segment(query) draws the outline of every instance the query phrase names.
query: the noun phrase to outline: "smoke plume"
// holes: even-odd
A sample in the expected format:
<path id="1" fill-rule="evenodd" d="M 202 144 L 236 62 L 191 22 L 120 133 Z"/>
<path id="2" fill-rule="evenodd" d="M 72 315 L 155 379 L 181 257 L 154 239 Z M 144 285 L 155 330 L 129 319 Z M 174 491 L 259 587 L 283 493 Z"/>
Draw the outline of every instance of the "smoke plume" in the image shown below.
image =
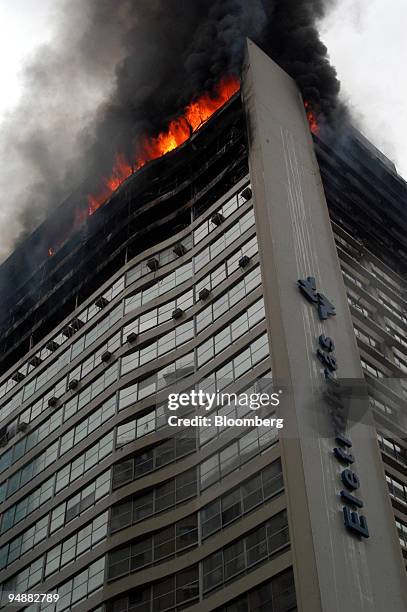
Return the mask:
<path id="1" fill-rule="evenodd" d="M 33 230 L 53 208 L 80 186 L 83 197 L 97 190 L 102 178 L 110 173 L 116 153 L 121 152 L 132 160 L 139 136 L 157 133 L 192 100 L 204 92 L 211 91 L 223 74 L 240 75 L 246 37 L 250 37 L 295 78 L 304 96 L 331 123 L 341 108 L 338 101 L 339 83 L 318 34 L 317 24 L 334 0 L 64 0 L 61 8 L 58 32 L 53 44 L 38 51 L 25 70 L 24 91 L 20 104 L 3 124 L 0 145 L 0 257 L 8 254 L 17 241 Z"/>

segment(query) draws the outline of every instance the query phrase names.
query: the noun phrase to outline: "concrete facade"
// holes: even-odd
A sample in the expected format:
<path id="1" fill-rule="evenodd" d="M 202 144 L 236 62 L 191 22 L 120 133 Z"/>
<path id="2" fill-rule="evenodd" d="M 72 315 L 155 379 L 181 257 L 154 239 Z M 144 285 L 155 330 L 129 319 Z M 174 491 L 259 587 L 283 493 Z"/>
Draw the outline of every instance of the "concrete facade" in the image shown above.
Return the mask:
<path id="1" fill-rule="evenodd" d="M 407 607 L 405 575 L 395 530 L 389 530 L 392 520 L 391 506 L 386 495 L 372 412 L 366 399 L 352 399 L 353 404 L 364 402 L 366 407 L 351 405 L 350 411 L 363 416 L 362 422 L 352 419 L 344 432 L 353 442 L 356 469 L 362 483 L 359 495 L 363 497 L 371 536 L 368 541 L 359 541 L 344 530 L 342 512 L 343 504 L 339 496 L 341 467 L 333 456 L 335 429 L 327 436 L 330 420 L 328 403 L 322 398 L 326 385 L 322 365 L 316 356 L 319 335 L 324 334 L 334 339 L 339 378 L 361 380 L 363 376 L 327 206 L 302 99 L 293 81 L 252 43 L 248 42 L 243 92 L 247 118 L 250 148 L 249 156 L 258 237 L 262 245 L 261 256 L 267 317 L 272 357 L 273 378 L 289 392 L 282 411 L 288 425 L 281 439 L 282 454 L 287 493 L 298 607 L 303 611 L 378 610 L 386 609 L 403 610 Z M 297 279 L 317 278 L 317 289 L 325 294 L 335 306 L 337 314 L 322 322 L 315 308 L 298 294 Z"/>

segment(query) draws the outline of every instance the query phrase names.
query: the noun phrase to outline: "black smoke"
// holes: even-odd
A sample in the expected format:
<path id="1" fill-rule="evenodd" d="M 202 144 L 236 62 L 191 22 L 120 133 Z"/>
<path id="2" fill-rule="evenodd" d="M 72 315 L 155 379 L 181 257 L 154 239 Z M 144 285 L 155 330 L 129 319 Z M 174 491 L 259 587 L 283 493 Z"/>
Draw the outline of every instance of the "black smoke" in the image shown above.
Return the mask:
<path id="1" fill-rule="evenodd" d="M 295 79 L 305 100 L 311 103 L 313 110 L 327 120 L 331 124 L 338 120 L 338 114 L 342 117 L 345 110 L 339 99 L 340 83 L 335 69 L 330 63 L 327 49 L 320 39 L 317 26 L 318 20 L 323 18 L 327 10 L 334 4 L 333 0 L 283 0 L 273 3 L 269 13 L 269 20 L 262 37 L 262 47 L 279 65 Z"/>
<path id="2" fill-rule="evenodd" d="M 9 227 L 8 240 L 2 252 L 10 249 L 14 240 L 33 230 L 46 214 L 80 185 L 80 198 L 97 190 L 102 177 L 109 174 L 117 152 L 123 152 L 131 160 L 140 135 L 157 133 L 197 95 L 212 90 L 223 74 L 240 74 L 244 53 L 246 37 L 250 37 L 296 80 L 304 96 L 327 121 L 334 122 L 341 107 L 338 101 L 339 85 L 335 70 L 329 62 L 326 48 L 319 38 L 317 24 L 331 4 L 330 0 L 63 0 L 59 29 L 54 43 L 38 52 L 26 69 L 24 95 L 21 103 L 5 124 L 1 140 L 0 231 L 3 236 L 5 226 Z"/>

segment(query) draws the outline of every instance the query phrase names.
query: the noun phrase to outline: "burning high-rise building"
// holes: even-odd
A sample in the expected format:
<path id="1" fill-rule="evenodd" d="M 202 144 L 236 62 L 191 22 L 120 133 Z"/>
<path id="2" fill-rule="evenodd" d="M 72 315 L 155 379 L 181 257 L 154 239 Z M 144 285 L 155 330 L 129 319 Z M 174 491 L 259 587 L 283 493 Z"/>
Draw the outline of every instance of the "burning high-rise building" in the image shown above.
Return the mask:
<path id="1" fill-rule="evenodd" d="M 311 106 L 305 107 L 295 83 L 253 44 L 249 43 L 239 94 L 236 81 L 224 81 L 208 115 L 179 120 L 169 127 L 182 135 L 157 152 L 157 140 L 145 144 L 146 157 L 123 169 L 120 159 L 100 191 L 82 205 L 72 195 L 1 266 L 0 416 L 1 420 L 0 549 L 3 608 L 14 594 L 13 609 L 95 612 L 236 611 L 371 612 L 406 609 L 407 485 L 406 199 L 407 188 L 392 164 L 354 129 L 345 128 L 338 143 L 322 138 Z M 177 428 L 168 427 L 168 394 L 201 389 L 264 394 L 271 387 L 281 397 L 278 408 L 267 407 L 266 416 L 284 418 L 283 430 L 265 426 Z M 201 410 L 208 416 L 251 417 L 265 413 L 235 405 Z M 36 593 L 49 596 L 35 604 Z"/>

